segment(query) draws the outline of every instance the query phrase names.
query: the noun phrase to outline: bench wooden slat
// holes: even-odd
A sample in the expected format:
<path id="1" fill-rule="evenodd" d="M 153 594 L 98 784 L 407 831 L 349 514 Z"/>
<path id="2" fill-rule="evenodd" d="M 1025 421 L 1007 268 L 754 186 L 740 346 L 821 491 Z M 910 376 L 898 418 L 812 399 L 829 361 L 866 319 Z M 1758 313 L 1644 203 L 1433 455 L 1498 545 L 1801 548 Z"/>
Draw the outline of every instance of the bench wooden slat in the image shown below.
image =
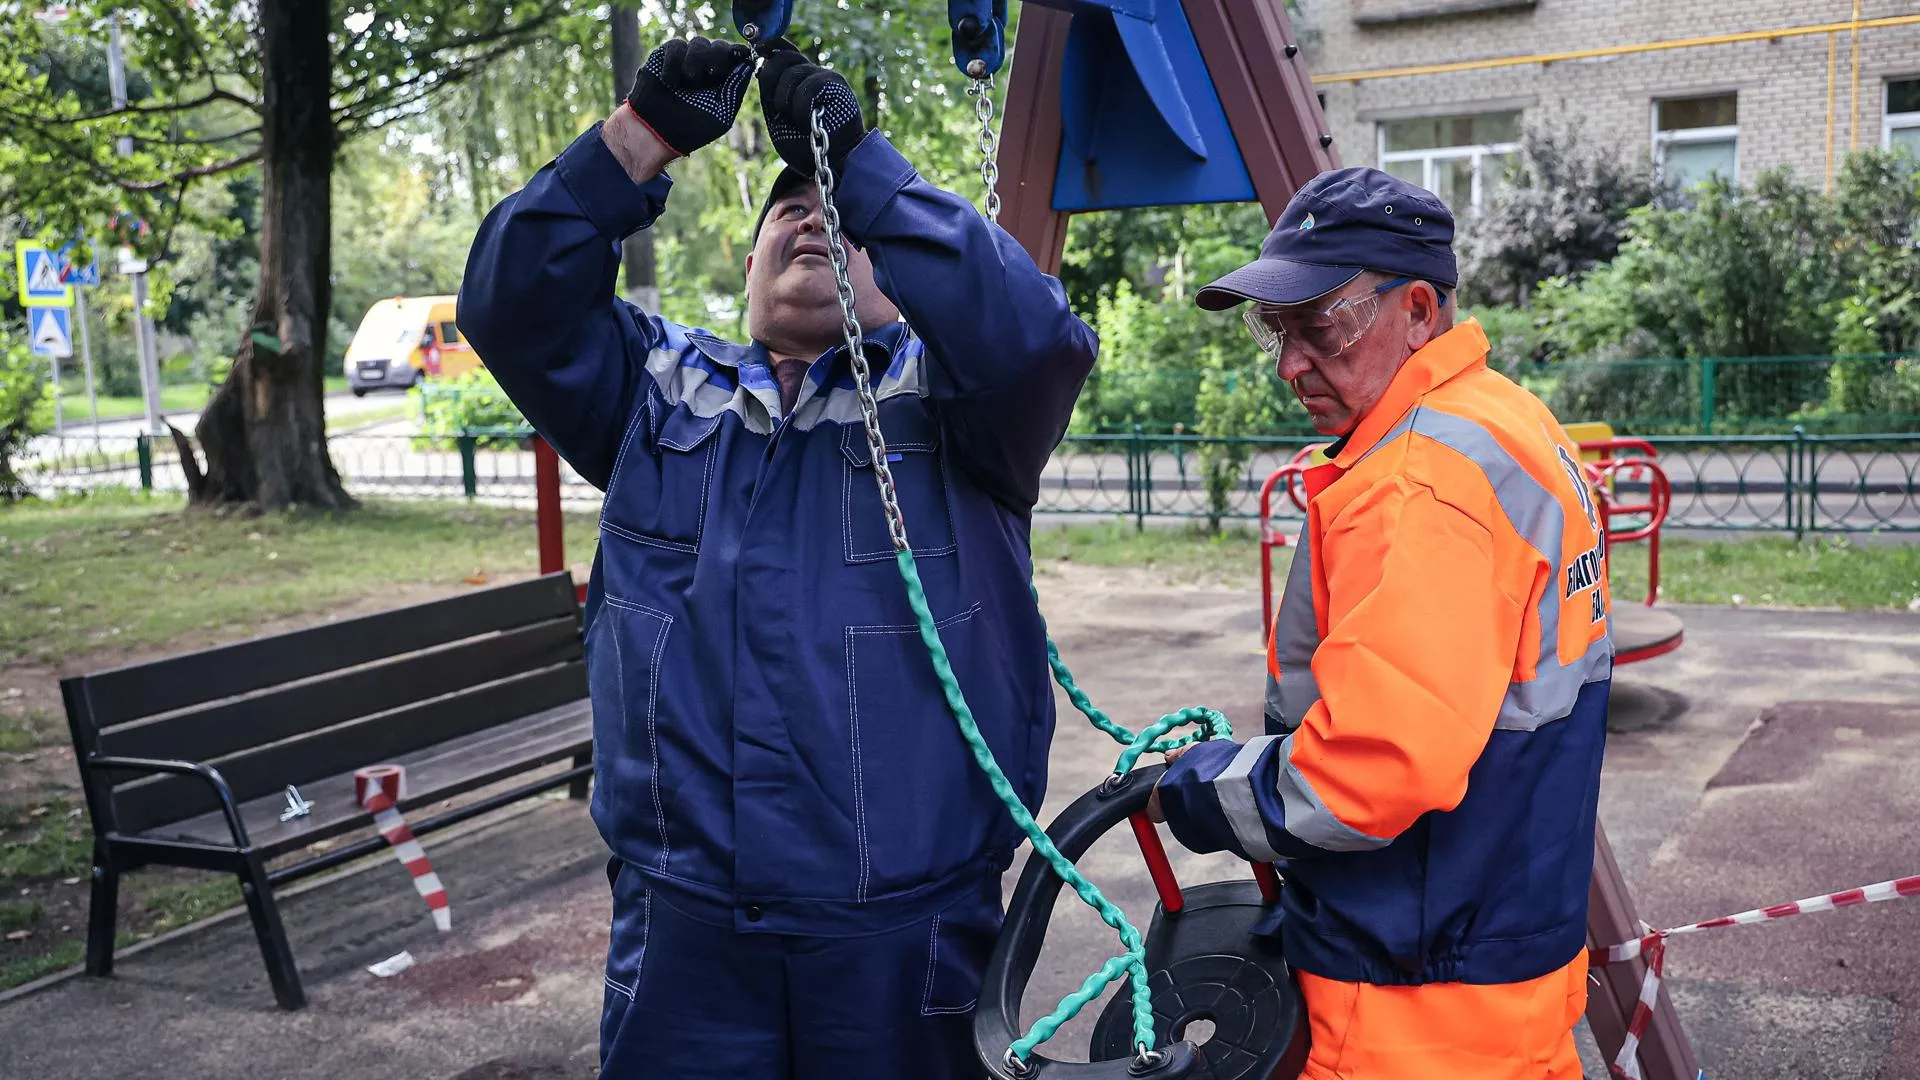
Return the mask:
<path id="1" fill-rule="evenodd" d="M 591 712 L 584 700 L 548 710 L 518 721 L 389 759 L 406 767 L 409 794 L 400 807 L 407 812 L 537 767 L 570 759 L 591 748 Z M 240 804 L 240 812 L 251 841 L 268 859 L 371 824 L 369 815 L 353 803 L 353 773 L 350 769 L 300 786 L 301 794 L 315 805 L 308 816 L 283 823 L 278 818 L 286 803 L 278 792 Z M 225 817 L 218 810 L 176 823 L 158 826 L 141 835 L 220 845 L 232 843 Z"/>
<path id="2" fill-rule="evenodd" d="M 388 713 L 371 716 L 212 762 L 227 780 L 237 800 L 245 801 L 282 791 L 287 784 L 297 785 L 373 763 L 586 698 L 584 666 L 571 663 L 518 675 Z M 137 780 L 114 790 L 115 824 L 123 832 L 136 832 L 218 808 L 218 802 L 208 786 L 196 778 L 165 776 Z"/>
<path id="3" fill-rule="evenodd" d="M 154 720 L 125 725 L 99 734 L 101 753 L 110 756 L 170 758 L 210 762 L 235 753 L 460 690 L 480 679 L 498 678 L 581 658 L 582 648 L 576 619 L 562 615 L 547 622 L 508 630 L 384 662 Z"/>
<path id="4" fill-rule="evenodd" d="M 573 613 L 578 608 L 571 576 L 563 571 L 526 581 L 348 620 L 79 677 L 80 694 L 95 730 L 209 701 L 215 701 L 479 634 Z"/>

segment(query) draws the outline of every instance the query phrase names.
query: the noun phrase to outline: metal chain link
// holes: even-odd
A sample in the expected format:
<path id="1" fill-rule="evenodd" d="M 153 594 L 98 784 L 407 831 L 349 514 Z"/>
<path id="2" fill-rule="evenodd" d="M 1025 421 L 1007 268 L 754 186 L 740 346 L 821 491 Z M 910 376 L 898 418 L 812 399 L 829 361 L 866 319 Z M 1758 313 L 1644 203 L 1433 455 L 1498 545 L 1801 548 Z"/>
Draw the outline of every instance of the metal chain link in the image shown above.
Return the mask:
<path id="1" fill-rule="evenodd" d="M 811 139 L 815 162 L 815 179 L 820 194 L 822 218 L 842 316 L 844 334 L 855 381 L 875 477 L 886 516 L 890 539 L 896 552 L 908 551 L 909 543 L 890 468 L 872 386 L 870 369 L 862 345 L 862 330 L 858 321 L 838 211 L 833 198 L 836 181 L 828 161 L 829 137 L 824 122 L 824 111 L 817 107 L 811 111 Z"/>
<path id="2" fill-rule="evenodd" d="M 997 138 L 993 127 L 994 105 L 991 94 L 995 87 L 993 76 L 989 74 L 982 78 L 974 78 L 968 87 L 967 94 L 975 99 L 975 113 L 981 125 L 978 141 L 981 157 L 980 171 L 985 190 L 984 212 L 988 220 L 996 223 L 1000 210 L 1000 198 L 997 192 Z"/>

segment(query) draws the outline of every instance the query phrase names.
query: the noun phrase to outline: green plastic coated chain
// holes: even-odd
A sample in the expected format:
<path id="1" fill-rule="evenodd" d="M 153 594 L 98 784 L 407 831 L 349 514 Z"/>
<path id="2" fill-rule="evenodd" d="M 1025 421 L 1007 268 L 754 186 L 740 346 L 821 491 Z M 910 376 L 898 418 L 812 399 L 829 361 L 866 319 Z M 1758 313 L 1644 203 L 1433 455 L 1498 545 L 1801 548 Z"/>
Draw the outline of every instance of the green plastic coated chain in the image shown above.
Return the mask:
<path id="1" fill-rule="evenodd" d="M 822 219 L 844 324 L 843 329 L 857 388 L 873 466 L 901 578 L 942 691 L 971 754 L 1001 802 L 1034 847 L 1060 877 L 1118 933 L 1125 952 L 1109 961 L 1009 1048 L 1021 1062 L 1116 979 L 1129 977 L 1135 1046 L 1147 1051 L 1154 1049 L 1155 1039 L 1142 935 L 1058 849 L 1018 797 L 980 733 L 948 658 L 912 555 L 890 470 L 861 338 L 833 194 L 836 182 L 827 161 L 827 135 L 822 114 L 816 110 L 811 119 L 816 178 L 822 201 Z M 1099 711 L 1074 681 L 1049 634 L 1046 648 L 1052 673 L 1073 702 L 1095 725 L 1126 745 L 1115 767 L 1115 776 L 1125 775 L 1144 752 L 1163 752 L 1205 737 L 1231 738 L 1231 730 L 1224 716 L 1208 708 L 1188 708 L 1162 718 L 1137 735 Z M 1183 723 L 1203 726 L 1203 733 L 1171 739 L 1160 738 Z M 989 208 L 998 201 L 988 171 Z"/>

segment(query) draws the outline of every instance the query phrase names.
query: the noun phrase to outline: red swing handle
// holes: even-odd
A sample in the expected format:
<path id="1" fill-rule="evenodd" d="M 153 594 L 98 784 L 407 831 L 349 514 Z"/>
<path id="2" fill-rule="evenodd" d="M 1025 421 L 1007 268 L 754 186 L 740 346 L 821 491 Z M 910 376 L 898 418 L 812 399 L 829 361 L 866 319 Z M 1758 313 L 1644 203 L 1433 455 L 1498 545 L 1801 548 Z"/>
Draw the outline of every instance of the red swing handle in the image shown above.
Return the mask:
<path id="1" fill-rule="evenodd" d="M 1143 811 L 1129 816 L 1129 821 L 1159 898 L 1163 911 L 1170 915 L 1178 913 L 1184 906 L 1183 896 L 1156 826 Z M 1253 862 L 1252 869 L 1264 901 L 1270 904 L 1278 901 L 1280 893 L 1279 876 L 1271 863 Z"/>

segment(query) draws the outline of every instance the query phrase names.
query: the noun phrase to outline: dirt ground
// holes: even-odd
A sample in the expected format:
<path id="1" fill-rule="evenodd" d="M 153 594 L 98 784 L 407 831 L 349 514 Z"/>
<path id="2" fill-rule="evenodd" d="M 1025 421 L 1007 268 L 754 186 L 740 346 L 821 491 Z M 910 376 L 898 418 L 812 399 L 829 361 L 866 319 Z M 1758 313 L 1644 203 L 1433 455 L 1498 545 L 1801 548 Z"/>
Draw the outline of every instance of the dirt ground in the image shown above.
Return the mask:
<path id="1" fill-rule="evenodd" d="M 114 980 L 67 979 L 0 1002 L 0 1075 L 75 1078 L 409 1076 L 437 1080 L 592 1076 L 607 905 L 602 849 L 579 804 L 551 798 L 427 843 L 454 903 L 455 932 L 436 936 L 400 870 L 386 860 L 288 896 L 283 910 L 313 1003 L 299 1015 L 275 1011 L 246 919 L 232 917 L 153 942 L 124 957 Z M 1911 823 L 1920 819 L 1920 785 L 1909 766 L 1920 742 L 1920 617 L 1686 607 L 1687 641 L 1677 653 L 1619 670 L 1601 815 L 1644 919 L 1666 926 L 1920 871 Z M 1669 953 L 1669 985 L 1708 1076 L 1756 1080 L 1920 1080 L 1920 902 L 1879 904 L 1684 938 Z M 1192 703 L 1222 708 L 1243 736 L 1258 730 L 1262 663 L 1255 581 L 1173 581 L 1160 572 L 1051 564 L 1037 579 L 1043 605 L 1066 660 L 1097 702 L 1130 727 Z M 1112 933 L 1081 906 L 1062 901 L 1026 1001 L 1027 1018 L 1038 1016 L 1114 952 Z M 1111 770 L 1117 747 L 1077 718 L 1064 699 L 1045 820 Z M 1136 923 L 1148 920 L 1154 896 L 1130 837 L 1115 834 L 1096 846 L 1080 866 Z M 1176 854 L 1175 871 L 1188 884 L 1242 873 L 1230 861 Z M 1061 1058 L 1082 1056 L 1093 1007 L 1048 1045 Z M 415 967 L 385 980 L 365 968 L 405 948 Z"/>

